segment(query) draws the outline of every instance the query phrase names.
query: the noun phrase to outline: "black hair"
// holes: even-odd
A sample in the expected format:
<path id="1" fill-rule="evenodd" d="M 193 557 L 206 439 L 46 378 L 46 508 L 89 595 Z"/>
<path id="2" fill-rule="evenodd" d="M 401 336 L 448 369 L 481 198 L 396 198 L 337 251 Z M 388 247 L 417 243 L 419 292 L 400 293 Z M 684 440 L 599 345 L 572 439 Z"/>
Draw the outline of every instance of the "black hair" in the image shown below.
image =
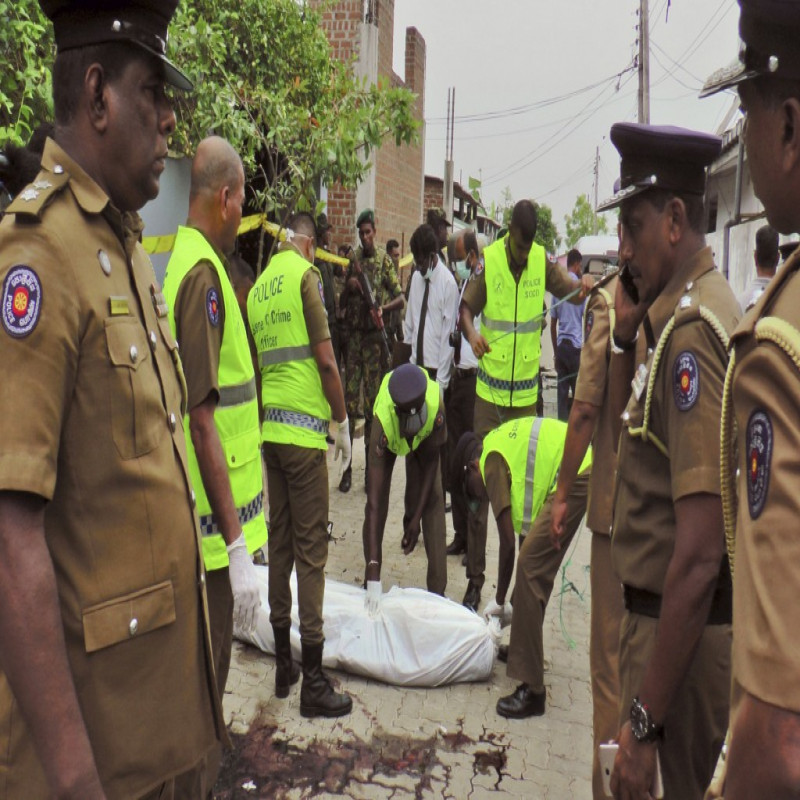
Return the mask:
<path id="1" fill-rule="evenodd" d="M 52 88 L 55 119 L 58 125 L 67 125 L 72 121 L 78 109 L 86 72 L 91 65 L 95 63 L 102 65 L 106 82 L 113 82 L 121 75 L 127 65 L 136 58 L 148 58 L 146 52 L 127 42 L 113 42 L 72 49 L 57 53 L 52 72 Z"/>
<path id="2" fill-rule="evenodd" d="M 463 233 L 463 242 L 466 253 L 472 252 L 479 253 L 478 243 L 476 234 L 473 229 L 469 228 Z"/>
<path id="3" fill-rule="evenodd" d="M 432 254 L 438 252 L 438 241 L 435 233 L 432 227 L 427 224 L 422 224 L 416 228 L 410 239 L 409 245 L 415 261 L 417 264 L 421 264 Z"/>
<path id="4" fill-rule="evenodd" d="M 567 266 L 571 266 L 574 264 L 582 262 L 582 255 L 578 249 L 574 248 L 568 252 L 567 257 Z"/>
<path id="5" fill-rule="evenodd" d="M 692 231 L 698 234 L 704 234 L 705 208 L 703 196 L 691 193 L 682 193 L 660 188 L 652 188 L 643 194 L 644 199 L 648 200 L 659 212 L 663 211 L 668 202 L 676 198 L 682 201 L 686 209 L 687 221 Z"/>
<path id="6" fill-rule="evenodd" d="M 759 228 L 755 237 L 755 258 L 758 266 L 764 269 L 776 269 L 780 256 L 779 247 L 779 236 L 778 231 L 773 228 L 768 224 Z"/>
<path id="7" fill-rule="evenodd" d="M 305 235 L 317 241 L 317 230 L 315 221 L 312 215 L 304 211 L 299 212 L 295 212 L 289 219 L 286 227 L 299 234 Z"/>
<path id="8" fill-rule="evenodd" d="M 777 78 L 770 76 L 760 76 L 751 82 L 756 93 L 764 104 L 771 110 L 775 110 L 784 102 L 789 99 L 795 99 L 800 101 L 800 81 L 788 79 Z"/>
<path id="9" fill-rule="evenodd" d="M 395 239 L 389 239 L 386 243 L 386 248 L 387 252 L 395 248 L 399 248 L 399 242 Z"/>
<path id="10" fill-rule="evenodd" d="M 0 152 L 0 181 L 12 198 L 18 194 L 25 186 L 35 180 L 41 165 L 41 156 L 27 149 L 9 144 Z"/>
<path id="11" fill-rule="evenodd" d="M 531 200 L 520 200 L 513 208 L 509 227 L 513 227 L 522 237 L 525 244 L 532 244 L 536 234 L 538 222 L 538 215 L 536 206 Z"/>

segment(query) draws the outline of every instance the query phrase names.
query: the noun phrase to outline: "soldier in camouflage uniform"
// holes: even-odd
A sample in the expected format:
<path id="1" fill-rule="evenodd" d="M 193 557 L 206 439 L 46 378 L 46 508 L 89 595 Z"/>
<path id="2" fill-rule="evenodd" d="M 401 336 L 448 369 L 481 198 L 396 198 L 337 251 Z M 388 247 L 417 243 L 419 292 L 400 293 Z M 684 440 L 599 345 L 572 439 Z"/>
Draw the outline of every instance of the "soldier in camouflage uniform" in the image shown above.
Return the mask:
<path id="1" fill-rule="evenodd" d="M 367 277 L 378 305 L 380 316 L 403 306 L 403 297 L 393 262 L 384 249 L 377 246 L 375 240 L 375 220 L 373 211 L 368 209 L 361 212 L 357 220 L 360 243 L 346 272 L 346 284 L 340 300 L 348 333 L 345 394 L 352 443 L 358 409 L 360 390 L 363 383 L 365 428 L 364 433 L 365 449 L 369 443 L 374 403 L 382 378 L 389 366 L 381 333 L 359 280 L 355 264 L 359 265 Z M 339 487 L 340 492 L 349 492 L 352 479 L 350 467 L 343 473 Z"/>

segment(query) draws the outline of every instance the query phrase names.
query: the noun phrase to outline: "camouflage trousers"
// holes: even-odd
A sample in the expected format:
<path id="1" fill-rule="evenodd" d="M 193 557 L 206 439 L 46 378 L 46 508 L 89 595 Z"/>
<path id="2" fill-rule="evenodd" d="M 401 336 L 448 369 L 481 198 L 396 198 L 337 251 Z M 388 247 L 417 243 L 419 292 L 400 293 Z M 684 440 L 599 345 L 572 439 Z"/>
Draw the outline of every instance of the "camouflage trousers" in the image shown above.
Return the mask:
<path id="1" fill-rule="evenodd" d="M 373 407 L 382 379 L 388 368 L 380 332 L 365 333 L 350 329 L 345 370 L 345 398 L 350 430 L 351 442 L 354 435 L 356 418 L 358 414 L 360 391 L 363 382 L 364 415 L 365 419 L 364 437 L 365 445 L 368 445 L 373 417 Z"/>

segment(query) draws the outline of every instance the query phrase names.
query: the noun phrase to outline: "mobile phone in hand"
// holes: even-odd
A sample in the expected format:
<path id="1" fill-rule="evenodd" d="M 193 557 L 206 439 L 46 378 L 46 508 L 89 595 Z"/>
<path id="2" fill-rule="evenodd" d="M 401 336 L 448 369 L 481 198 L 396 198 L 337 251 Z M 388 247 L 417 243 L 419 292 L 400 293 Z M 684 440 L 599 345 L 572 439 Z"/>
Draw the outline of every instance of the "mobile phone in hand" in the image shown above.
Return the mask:
<path id="1" fill-rule="evenodd" d="M 614 763 L 618 750 L 618 743 L 614 742 L 604 743 L 599 745 L 599 760 L 602 776 L 603 786 L 603 790 L 606 797 L 612 797 L 610 782 L 611 775 L 613 771 Z M 650 793 L 655 800 L 661 800 L 664 796 L 663 784 L 659 754 L 656 752 L 656 771 Z"/>
<path id="2" fill-rule="evenodd" d="M 625 291 L 634 303 L 635 304 L 639 304 L 639 295 L 638 290 L 632 278 L 628 264 L 625 264 L 619 272 L 619 277 Z"/>

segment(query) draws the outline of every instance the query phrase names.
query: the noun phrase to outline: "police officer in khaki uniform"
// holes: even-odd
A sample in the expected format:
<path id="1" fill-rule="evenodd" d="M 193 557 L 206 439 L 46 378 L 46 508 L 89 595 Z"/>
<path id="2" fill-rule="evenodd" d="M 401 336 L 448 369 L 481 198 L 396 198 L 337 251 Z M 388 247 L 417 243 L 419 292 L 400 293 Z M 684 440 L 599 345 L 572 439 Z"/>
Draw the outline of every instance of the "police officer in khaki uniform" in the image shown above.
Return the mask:
<path id="1" fill-rule="evenodd" d="M 256 282 L 248 297 L 248 318 L 261 369 L 262 437 L 267 473 L 270 521 L 269 552 L 269 606 L 276 648 L 276 697 L 286 697 L 299 676 L 289 647 L 292 599 L 290 584 L 291 571 L 296 568 L 303 677 L 299 707 L 303 717 L 336 717 L 349 713 L 353 702 L 348 695 L 334 692 L 322 668 L 323 645 L 323 603 L 328 545 L 327 527 L 328 511 L 327 433 L 331 414 L 338 423 L 335 456 L 341 455 L 343 469 L 350 467 L 350 438 L 343 391 L 330 337 L 321 276 L 313 265 L 317 234 L 313 217 L 303 212 L 292 215 L 287 225 L 287 239 Z"/>
<path id="2" fill-rule="evenodd" d="M 620 123 L 611 127 L 611 138 L 621 155 L 621 189 L 601 210 L 620 206 L 620 260 L 622 267 L 614 301 L 615 318 L 609 380 L 609 402 L 615 427 L 621 423 L 611 551 L 613 568 L 624 587 L 625 612 L 620 637 L 621 731 L 611 784 L 615 798 L 644 798 L 652 785 L 659 755 L 666 798 L 700 799 L 714 769 L 727 725 L 731 605 L 730 574 L 724 549 L 719 474 L 719 423 L 729 335 L 738 320 L 738 305 L 728 284 L 714 266 L 711 250 L 705 246 L 703 197 L 706 168 L 720 152 L 720 137 L 676 128 Z"/>
<path id="3" fill-rule="evenodd" d="M 559 567 L 585 513 L 592 458 L 590 452 L 585 453 L 568 499 L 563 550 L 553 548 L 550 539 L 551 515 L 554 497 L 553 490 L 562 459 L 567 431 L 566 423 L 552 419 L 527 417 L 509 421 L 491 431 L 482 442 L 472 432 L 464 433 L 454 455 L 461 470 L 461 488 L 472 508 L 488 499 L 496 519 L 499 538 L 499 558 L 496 596 L 483 611 L 485 618 L 498 617 L 502 624 L 511 624 L 507 675 L 521 681 L 513 693 L 497 701 L 496 712 L 508 719 L 542 715 L 545 711 L 543 623 L 545 611 Z M 521 537 L 520 551 L 516 563 L 517 575 L 511 603 L 507 603 L 507 595 L 515 563 L 515 534 Z"/>
<path id="4" fill-rule="evenodd" d="M 246 330 L 232 282 L 226 254 L 232 254 L 240 222 L 244 193 L 244 172 L 238 155 L 226 140 L 212 136 L 199 143 L 192 165 L 188 225 L 179 227 L 162 286 L 168 306 L 171 330 L 180 344 L 187 386 L 187 412 L 184 416 L 190 475 L 195 492 L 202 536 L 209 614 L 218 690 L 223 697 L 229 669 L 234 626 L 246 633 L 253 628 L 260 597 L 257 578 L 250 554 L 266 544 L 267 530 L 264 510 L 259 414 L 253 363 Z M 215 779 L 219 757 L 210 760 L 210 779 Z M 191 798 L 193 793 L 181 785 L 181 791 Z"/>
<path id="5" fill-rule="evenodd" d="M 796 253 L 790 257 L 733 334 L 723 416 L 723 499 L 734 575 L 733 638 L 733 682 L 730 742 L 727 761 L 726 800 L 797 797 L 800 756 L 800 652 L 796 630 L 796 609 L 800 580 L 797 528 L 800 497 L 798 486 L 800 447 L 797 402 L 800 381 L 797 367 L 800 350 L 800 258 Z M 800 55 L 796 45 L 800 31 L 800 8 L 797 3 L 771 0 L 741 0 L 740 36 L 744 43 L 738 71 L 721 79 L 711 78 L 706 93 L 737 85 L 746 119 L 747 158 L 756 195 L 763 202 L 769 223 L 782 234 L 800 232 Z"/>
<path id="6" fill-rule="evenodd" d="M 174 776 L 194 768 L 224 731 L 210 654 L 199 538 L 180 419 L 185 401 L 182 372 L 163 297 L 139 240 L 143 225 L 135 212 L 157 194 L 175 118 L 164 90 L 166 81 L 185 89 L 191 83 L 164 58 L 167 27 L 177 2 L 78 2 L 43 0 L 42 7 L 54 23 L 57 52 L 53 77 L 56 135 L 47 141 L 38 178 L 20 193 L 0 225 L 0 285 L 4 300 L 0 329 L 0 363 L 14 390 L 2 393 L 4 437 L 0 471 L 0 764 L 0 798 L 116 798 L 171 797 Z"/>
<path id="7" fill-rule="evenodd" d="M 555 547 L 562 547 L 561 538 L 565 532 L 569 496 L 583 457 L 591 442 L 593 450 L 593 466 L 589 487 L 587 525 L 592 533 L 590 581 L 591 585 L 590 670 L 592 683 L 594 752 L 593 757 L 592 788 L 594 800 L 605 797 L 597 746 L 612 739 L 618 731 L 619 713 L 619 683 L 618 656 L 620 623 L 623 611 L 622 591 L 611 565 L 611 539 L 612 505 L 616 457 L 608 399 L 608 370 L 611 353 L 611 335 L 614 325 L 614 298 L 618 279 L 612 276 L 595 286 L 587 300 L 583 319 L 584 341 L 580 359 L 580 366 L 551 516 L 551 538 Z"/>
<path id="8" fill-rule="evenodd" d="M 406 484 L 404 507 L 402 550 L 406 556 L 415 549 L 421 530 L 428 563 L 426 582 L 428 591 L 444 596 L 447 580 L 446 557 L 446 525 L 442 487 L 438 477 L 440 452 L 447 439 L 444 398 L 438 383 L 417 365 L 403 364 L 384 377 L 374 407 L 374 417 L 368 453 L 369 477 L 362 535 L 366 565 L 367 607 L 372 613 L 378 609 L 381 594 L 380 573 L 382 562 L 382 544 L 387 516 L 393 469 L 397 456 L 406 456 Z"/>
<path id="9" fill-rule="evenodd" d="M 595 282 L 589 275 L 582 276 L 580 285 L 574 283 L 560 267 L 548 259 L 543 248 L 534 242 L 538 219 L 535 205 L 530 200 L 521 200 L 513 208 L 508 234 L 484 249 L 484 267 L 473 271 L 463 295 L 460 309 L 462 330 L 479 362 L 478 368 L 473 430 L 480 438 L 507 420 L 536 415 L 542 311 L 545 290 L 559 298 L 570 296 L 570 302 L 579 304 Z M 484 581 L 488 502 L 484 502 L 476 514 L 471 514 L 468 525 L 467 566 L 468 585 L 463 602 L 465 606 L 477 610 Z M 480 333 L 476 330 L 472 320 L 482 314 Z"/>

